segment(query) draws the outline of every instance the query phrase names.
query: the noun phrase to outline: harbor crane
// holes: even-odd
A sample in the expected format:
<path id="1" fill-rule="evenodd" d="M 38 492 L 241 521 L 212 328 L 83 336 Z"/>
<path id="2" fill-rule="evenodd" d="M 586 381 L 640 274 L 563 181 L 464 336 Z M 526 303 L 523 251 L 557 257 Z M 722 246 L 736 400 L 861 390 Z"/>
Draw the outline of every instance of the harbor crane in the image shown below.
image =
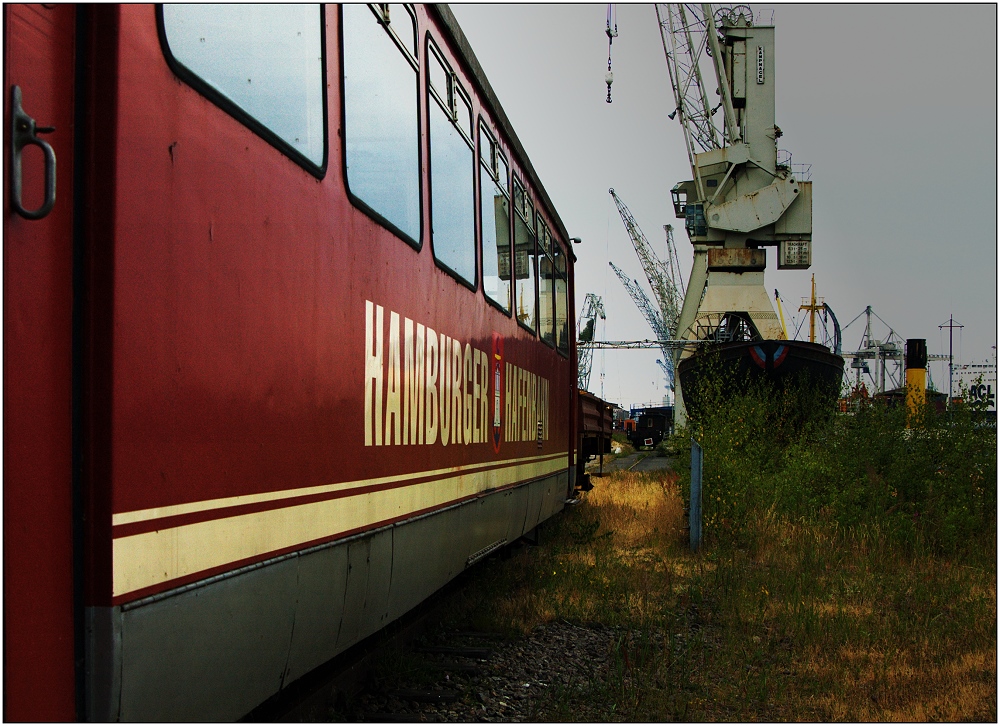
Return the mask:
<path id="1" fill-rule="evenodd" d="M 583 308 L 578 321 L 577 340 L 585 345 L 578 345 L 578 388 L 583 391 L 588 389 L 591 371 L 593 347 L 586 344 L 594 341 L 595 337 L 596 319 L 606 320 L 606 316 L 603 304 L 602 298 L 594 293 L 586 293 Z"/>
<path id="2" fill-rule="evenodd" d="M 781 131 L 775 123 L 774 26 L 755 25 L 750 7 L 678 3 L 655 6 L 676 106 L 670 116 L 681 124 L 693 178 L 677 183 L 671 191 L 675 215 L 683 221 L 694 250 L 693 265 L 677 325 L 676 338 L 693 342 L 718 338 L 738 317 L 751 340 L 785 340 L 782 327 L 764 285 L 767 246 L 778 247 L 778 269 L 807 269 L 811 266 L 812 190 L 806 167 L 792 169 L 791 155 L 776 148 Z M 675 423 L 682 424 L 686 417 L 680 376 L 675 385 Z M 675 349 L 675 367 L 694 354 L 693 346 Z M 715 82 L 717 90 L 705 84 Z"/>
<path id="3" fill-rule="evenodd" d="M 645 292 L 636 280 L 630 280 L 627 274 L 613 263 L 608 263 L 621 281 L 632 299 L 649 324 L 658 341 L 665 341 L 671 338 L 671 333 L 661 312 L 655 309 Z M 673 388 L 674 376 L 674 369 L 672 364 L 673 353 L 662 343 L 661 348 L 664 358 L 657 360 L 666 378 L 668 388 Z"/>
<path id="4" fill-rule="evenodd" d="M 613 263 L 609 263 L 652 329 L 658 340 L 665 341 L 673 338 L 677 328 L 677 321 L 684 296 L 684 287 L 673 237 L 671 225 L 664 225 L 666 236 L 666 250 L 665 259 L 660 259 L 648 241 L 628 208 L 612 187 L 609 192 L 614 200 L 656 301 L 655 307 L 637 281 L 633 280 Z M 673 351 L 662 347 L 663 358 L 658 361 L 665 375 L 668 389 L 674 390 L 675 376 Z"/>

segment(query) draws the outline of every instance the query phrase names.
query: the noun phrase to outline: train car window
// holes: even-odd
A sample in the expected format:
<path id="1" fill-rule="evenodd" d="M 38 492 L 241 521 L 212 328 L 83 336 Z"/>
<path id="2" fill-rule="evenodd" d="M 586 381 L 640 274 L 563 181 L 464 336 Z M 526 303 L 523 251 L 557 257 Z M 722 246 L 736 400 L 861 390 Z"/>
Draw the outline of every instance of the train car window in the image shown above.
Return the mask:
<path id="1" fill-rule="evenodd" d="M 326 163 L 325 93 L 323 47 L 323 17 L 320 5 L 163 4 L 159 15 L 165 55 L 174 71 L 201 93 L 318 176 L 322 176 Z"/>
<path id="2" fill-rule="evenodd" d="M 455 106 L 456 110 L 457 123 L 467 137 L 471 141 L 473 137 L 472 112 L 471 104 L 465 96 L 461 93 L 457 93 Z"/>
<path id="3" fill-rule="evenodd" d="M 538 292 L 539 308 L 539 331 L 541 339 L 550 345 L 555 346 L 555 300 L 554 267 L 551 254 L 551 236 L 547 226 L 540 215 L 536 215 L 538 250 L 538 276 L 539 288 Z"/>
<path id="4" fill-rule="evenodd" d="M 503 310 L 509 314 L 511 293 L 510 274 L 510 203 L 507 193 L 507 167 L 494 140 L 485 126 L 480 123 L 480 187 L 481 191 L 480 224 L 482 232 L 482 264 L 483 286 L 485 294 Z"/>
<path id="5" fill-rule="evenodd" d="M 343 4 L 342 8 L 345 164 L 348 188 L 353 201 L 417 248 L 421 237 L 420 177 L 417 62 L 410 39 L 416 37 L 415 19 L 404 5 L 379 6 L 374 10 L 365 5 Z"/>
<path id="6" fill-rule="evenodd" d="M 515 177 L 514 184 L 514 246 L 515 310 L 518 321 L 532 332 L 536 331 L 537 321 L 536 278 L 537 273 L 536 258 L 536 247 L 534 231 L 532 206 L 520 182 Z"/>
<path id="7" fill-rule="evenodd" d="M 509 167 L 506 161 L 502 155 L 498 154 L 497 157 L 497 179 L 503 190 L 503 191 L 509 195 Z"/>
<path id="8" fill-rule="evenodd" d="M 450 82 L 450 75 L 443 63 L 436 53 L 430 52 L 427 56 L 428 76 L 430 87 L 432 91 L 440 102 L 450 109 L 451 104 L 451 100 L 449 96 Z"/>
<path id="9" fill-rule="evenodd" d="M 444 64 L 432 42 L 428 39 L 428 57 L 432 58 L 428 99 L 430 122 L 431 239 L 435 258 L 439 264 L 475 290 L 476 282 L 475 190 L 474 185 L 475 160 L 471 138 L 460 126 L 457 109 L 468 104 L 454 74 Z M 440 65 L 444 75 L 433 69 Z M 446 92 L 442 94 L 441 83 L 446 84 Z"/>
<path id="10" fill-rule="evenodd" d="M 565 354 L 569 353 L 568 322 L 568 291 L 566 257 L 561 244 L 556 240 L 553 249 L 555 272 L 555 322 L 556 344 L 559 351 Z"/>
<path id="11" fill-rule="evenodd" d="M 566 280 L 566 255 L 560 243 L 556 240 L 552 251 L 555 258 L 556 276 L 556 346 L 561 353 L 569 354 L 569 320 L 567 314 L 569 307 L 569 286 Z"/>
<path id="12" fill-rule="evenodd" d="M 542 340 L 551 346 L 555 347 L 555 280 L 554 267 L 552 261 L 548 255 L 540 254 L 538 258 L 539 274 L 539 330 Z"/>
<path id="13" fill-rule="evenodd" d="M 538 232 L 537 236 L 539 243 L 542 252 L 549 255 L 551 254 L 551 238 L 547 226 L 539 215 L 537 222 L 538 228 Z"/>
<path id="14" fill-rule="evenodd" d="M 415 62 L 417 55 L 417 37 L 416 26 L 405 5 L 396 4 L 381 5 L 383 22 L 387 24 L 395 23 L 392 27 L 399 40 L 405 44 L 409 53 Z"/>

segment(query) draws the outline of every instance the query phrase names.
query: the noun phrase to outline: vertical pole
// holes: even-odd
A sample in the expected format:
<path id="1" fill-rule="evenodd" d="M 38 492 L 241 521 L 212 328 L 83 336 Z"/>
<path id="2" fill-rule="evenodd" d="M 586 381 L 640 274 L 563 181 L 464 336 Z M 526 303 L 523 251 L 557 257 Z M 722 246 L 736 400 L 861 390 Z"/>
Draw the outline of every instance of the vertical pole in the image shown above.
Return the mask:
<path id="1" fill-rule="evenodd" d="M 950 409 L 952 400 L 953 372 L 953 332 L 954 328 L 953 321 L 953 315 L 950 315 L 949 322 L 949 396 L 947 404 L 947 408 Z"/>
<path id="2" fill-rule="evenodd" d="M 922 411 L 926 403 L 926 383 L 927 351 L 925 339 L 907 339 L 905 351 L 905 400 L 908 412 L 907 421 L 907 427 L 912 428 L 921 418 Z"/>
<path id="3" fill-rule="evenodd" d="M 691 480 L 689 518 L 690 544 L 692 552 L 698 552 L 701 544 L 702 514 L 702 488 L 703 454 L 702 447 L 692 438 L 691 459 Z"/>
<path id="4" fill-rule="evenodd" d="M 813 273 L 811 280 L 811 297 L 809 314 L 810 316 L 810 342 L 815 343 L 815 317 L 816 307 L 815 284 L 815 276 Z"/>
<path id="5" fill-rule="evenodd" d="M 950 315 L 948 325 L 938 325 L 939 329 L 949 327 L 949 387 L 948 400 L 946 406 L 950 410 L 952 403 L 952 399 L 953 393 L 952 389 L 953 369 L 953 332 L 956 327 L 963 329 L 964 325 L 954 323 L 953 319 L 953 315 Z"/>
<path id="6" fill-rule="evenodd" d="M 880 392 L 885 392 L 886 357 L 886 353 L 883 347 L 880 346 L 879 350 L 880 362 Z"/>

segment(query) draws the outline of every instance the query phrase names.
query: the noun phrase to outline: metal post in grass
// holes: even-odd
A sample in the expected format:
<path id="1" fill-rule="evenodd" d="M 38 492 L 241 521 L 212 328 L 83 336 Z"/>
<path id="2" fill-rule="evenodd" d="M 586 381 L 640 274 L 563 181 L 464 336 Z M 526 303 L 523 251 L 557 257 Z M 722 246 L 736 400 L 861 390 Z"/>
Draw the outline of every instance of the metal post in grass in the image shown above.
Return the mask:
<path id="1" fill-rule="evenodd" d="M 701 542 L 702 520 L 702 487 L 703 453 L 702 447 L 692 438 L 691 455 L 691 475 L 689 521 L 690 543 L 692 552 L 698 552 Z"/>

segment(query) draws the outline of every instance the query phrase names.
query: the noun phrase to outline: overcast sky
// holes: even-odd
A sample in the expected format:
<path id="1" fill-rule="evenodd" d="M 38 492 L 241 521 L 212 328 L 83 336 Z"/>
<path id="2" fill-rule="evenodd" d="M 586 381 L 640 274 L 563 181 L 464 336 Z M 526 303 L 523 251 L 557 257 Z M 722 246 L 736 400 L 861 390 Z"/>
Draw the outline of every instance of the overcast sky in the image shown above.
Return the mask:
<path id="1" fill-rule="evenodd" d="M 773 247 L 768 251 L 767 290 L 781 292 L 787 317 L 795 314 L 815 272 L 818 291 L 845 326 L 868 305 L 903 338 L 926 338 L 930 354 L 948 354 L 948 331 L 937 328 L 952 316 L 964 329 L 955 331 L 955 363 L 993 360 L 997 338 L 997 18 L 995 5 L 751 5 L 776 27 L 776 119 L 784 134 L 778 145 L 793 153 L 793 163 L 811 163 L 814 198 L 813 265 L 809 271 L 777 271 Z M 571 236 L 584 239 L 575 247 L 577 314 L 588 291 L 603 296 L 608 318 L 598 339 L 621 340 L 652 338 L 651 331 L 608 265 L 609 259 L 645 285 L 645 279 L 608 189 L 613 186 L 662 257 L 665 223 L 672 223 L 686 281 L 693 253 L 681 220 L 674 219 L 668 192 L 676 182 L 691 178 L 680 125 L 666 118 L 674 104 L 653 5 L 616 4 L 618 34 L 612 47 L 613 103 L 605 103 L 608 45 L 605 33 L 607 5 L 539 5 L 465 4 L 451 6 Z M 659 351 L 596 351 L 590 389 L 603 397 L 624 404 L 657 400 L 663 395 L 663 378 L 655 362 Z M 863 333 L 864 317 L 844 330 L 844 351 L 858 349 Z M 939 390 L 947 390 L 947 364 L 932 364 L 931 376 Z M 889 331 L 876 320 L 874 334 L 883 338 Z"/>

